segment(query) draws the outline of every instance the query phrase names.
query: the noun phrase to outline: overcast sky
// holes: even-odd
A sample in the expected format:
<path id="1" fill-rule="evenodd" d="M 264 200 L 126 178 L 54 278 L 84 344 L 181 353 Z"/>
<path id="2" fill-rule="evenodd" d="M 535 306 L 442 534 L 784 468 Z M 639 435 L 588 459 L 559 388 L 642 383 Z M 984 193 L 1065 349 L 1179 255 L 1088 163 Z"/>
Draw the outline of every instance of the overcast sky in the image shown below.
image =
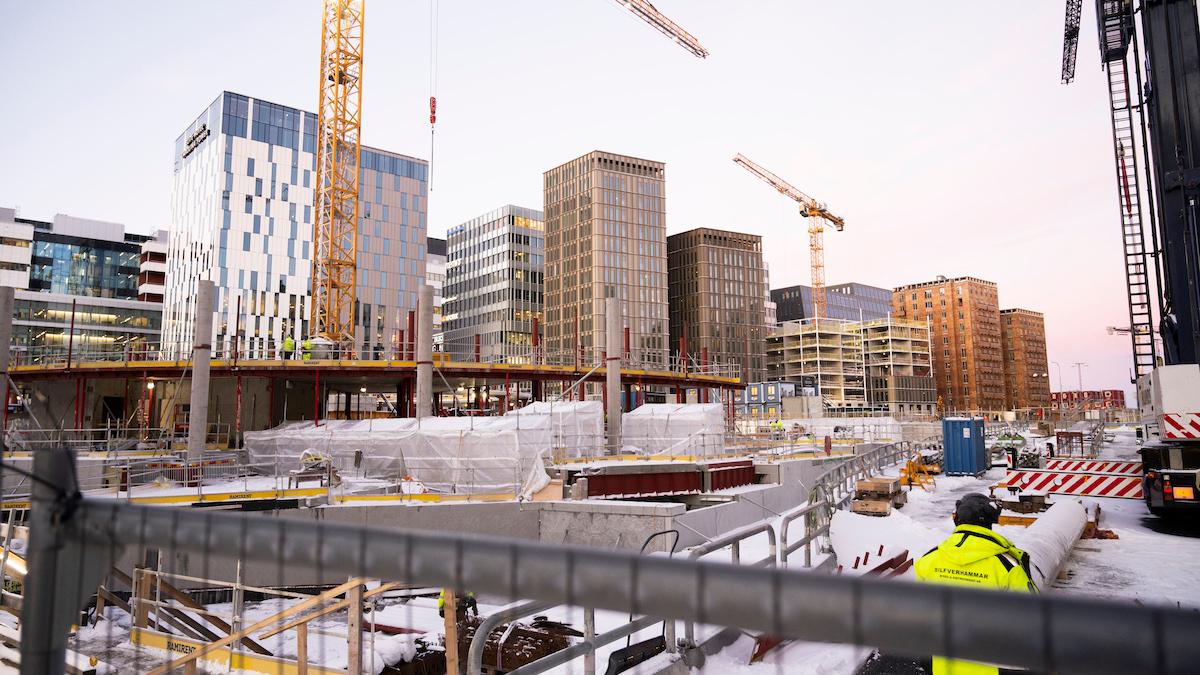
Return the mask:
<path id="1" fill-rule="evenodd" d="M 698 60 L 608 0 L 440 0 L 437 94 L 439 105 L 429 222 L 431 235 L 506 203 L 540 208 L 542 171 L 595 148 L 666 162 L 668 233 L 704 226 L 761 233 L 774 287 L 808 282 L 807 235 L 794 205 L 730 161 L 738 151 L 786 178 L 846 219 L 845 231 L 826 234 L 827 282 L 855 281 L 889 287 L 946 276 L 972 275 L 999 283 L 1001 307 L 1023 307 L 1045 312 L 1051 361 L 1058 361 L 1068 389 L 1077 388 L 1075 362 L 1083 362 L 1083 388 L 1128 387 L 1129 339 L 1105 334 L 1105 326 L 1127 324 L 1110 128 L 1090 5 L 1085 10 L 1077 79 L 1069 88 L 1059 84 L 1063 8 L 1060 2 L 987 3 L 938 0 L 915 2 L 796 0 L 766 1 L 658 0 L 657 7 L 699 38 L 712 55 Z M 48 218 L 58 213 L 116 221 L 143 232 L 169 226 L 173 141 L 223 89 L 309 110 L 315 109 L 320 35 L 319 0 L 172 2 L 45 2 L 3 2 L 0 83 L 0 206 L 17 206 L 24 217 Z M 366 7 L 363 142 L 427 159 L 431 154 L 427 101 L 430 94 L 430 6 L 428 0 L 371 0 Z M 1051 363 L 1052 386 L 1059 389 L 1059 370 Z"/>

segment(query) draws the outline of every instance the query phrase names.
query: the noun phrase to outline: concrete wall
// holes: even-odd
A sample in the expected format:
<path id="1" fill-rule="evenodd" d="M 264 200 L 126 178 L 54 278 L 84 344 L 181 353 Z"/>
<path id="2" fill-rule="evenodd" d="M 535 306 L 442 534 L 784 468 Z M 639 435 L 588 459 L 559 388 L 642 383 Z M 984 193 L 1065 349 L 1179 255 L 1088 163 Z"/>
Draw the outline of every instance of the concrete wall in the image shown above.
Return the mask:
<path id="1" fill-rule="evenodd" d="M 907 422 L 902 424 L 902 430 L 903 440 L 913 442 L 922 441 L 932 436 L 936 436 L 940 438 L 942 431 L 940 422 Z"/>
<path id="2" fill-rule="evenodd" d="M 683 504 L 623 502 L 594 500 L 538 503 L 541 511 L 539 537 L 541 541 L 553 544 L 574 544 L 604 548 L 639 549 L 651 534 L 673 528 L 675 519 L 685 514 L 686 508 Z M 671 537 L 657 537 L 647 550 L 666 551 L 670 545 Z"/>
<path id="3" fill-rule="evenodd" d="M 680 548 L 695 546 L 733 529 L 766 519 L 775 518 L 780 514 L 802 504 L 807 500 L 808 489 L 798 483 L 784 485 L 766 486 L 759 490 L 738 493 L 736 501 L 692 510 L 675 518 L 675 525 L 680 531 Z"/>

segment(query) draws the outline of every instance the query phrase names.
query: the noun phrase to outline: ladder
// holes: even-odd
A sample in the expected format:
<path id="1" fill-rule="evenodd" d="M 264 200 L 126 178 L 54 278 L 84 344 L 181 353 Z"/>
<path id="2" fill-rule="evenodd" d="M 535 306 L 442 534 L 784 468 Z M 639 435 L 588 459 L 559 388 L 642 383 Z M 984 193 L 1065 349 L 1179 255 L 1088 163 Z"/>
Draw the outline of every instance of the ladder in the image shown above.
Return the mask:
<path id="1" fill-rule="evenodd" d="M 1128 47 L 1132 34 L 1132 17 L 1126 2 L 1107 2 L 1102 6 L 1101 25 L 1102 47 L 1108 78 L 1114 154 L 1118 187 L 1126 284 L 1135 379 L 1150 372 L 1156 365 L 1150 278 L 1142 219 L 1141 195 L 1135 133 L 1135 124 L 1140 131 L 1140 107 L 1131 100 L 1128 63 Z"/>

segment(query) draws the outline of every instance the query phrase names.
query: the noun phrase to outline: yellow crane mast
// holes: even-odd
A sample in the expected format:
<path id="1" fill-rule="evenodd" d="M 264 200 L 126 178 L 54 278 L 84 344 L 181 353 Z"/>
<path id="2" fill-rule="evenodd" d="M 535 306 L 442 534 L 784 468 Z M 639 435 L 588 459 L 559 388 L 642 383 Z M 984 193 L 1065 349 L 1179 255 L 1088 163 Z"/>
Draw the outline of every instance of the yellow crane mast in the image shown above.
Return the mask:
<path id="1" fill-rule="evenodd" d="M 779 192 L 800 204 L 800 214 L 807 219 L 810 245 L 811 282 L 814 313 L 814 318 L 825 318 L 825 294 L 823 232 L 827 222 L 840 232 L 844 227 L 844 220 L 830 212 L 824 204 L 818 202 L 773 173 L 760 166 L 739 153 L 734 157 L 733 161 L 768 183 Z"/>
<path id="2" fill-rule="evenodd" d="M 314 226 L 313 307 L 312 334 L 340 345 L 353 342 L 354 336 L 353 310 L 356 294 L 362 77 L 363 55 L 364 0 L 325 0 L 323 5 L 319 97 L 317 150 L 316 217 Z"/>

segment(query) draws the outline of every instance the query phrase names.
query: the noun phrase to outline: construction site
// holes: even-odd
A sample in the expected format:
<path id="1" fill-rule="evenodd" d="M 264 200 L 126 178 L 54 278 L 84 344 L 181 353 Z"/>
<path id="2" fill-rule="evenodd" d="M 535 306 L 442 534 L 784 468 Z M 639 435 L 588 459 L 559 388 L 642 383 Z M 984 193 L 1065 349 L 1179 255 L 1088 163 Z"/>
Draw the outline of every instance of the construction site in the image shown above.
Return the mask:
<path id="1" fill-rule="evenodd" d="M 0 368 L 6 400 L 0 464 L 0 671 L 42 673 L 354 674 L 843 673 L 861 675 L 1026 671 L 1055 673 L 1192 673 L 1200 659 L 1200 15 L 1193 0 L 1099 0 L 1093 5 L 1108 92 L 1136 408 L 1124 415 L 1047 413 L 1020 403 L 1044 385 L 1049 400 L 1044 329 L 1041 344 L 1012 346 L 1042 315 L 1026 309 L 995 311 L 998 336 L 1003 315 L 1008 347 L 982 340 L 958 342 L 928 313 L 832 318 L 825 284 L 825 231 L 859 227 L 771 171 L 736 152 L 732 161 L 797 207 L 808 237 L 809 317 L 763 324 L 766 280 L 757 276 L 773 233 L 761 237 L 698 228 L 670 245 L 690 267 L 671 267 L 671 288 L 705 287 L 712 298 L 736 297 L 738 283 L 753 303 L 697 297 L 667 304 L 667 273 L 645 242 L 608 245 L 628 225 L 667 241 L 651 207 L 627 207 L 661 198 L 661 164 L 596 151 L 545 173 L 546 221 L 540 212 L 510 206 L 476 220 L 485 237 L 510 244 L 497 258 L 532 262 L 524 247 L 544 235 L 546 301 L 532 308 L 543 291 L 484 257 L 477 285 L 447 285 L 445 305 L 422 278 L 408 310 L 365 300 L 371 184 L 362 178 L 365 9 L 362 0 L 323 0 L 318 115 L 275 123 L 293 149 L 313 138 L 310 315 L 268 294 L 229 295 L 223 275 L 194 270 L 157 339 L 103 340 L 76 333 L 76 322 L 93 321 L 73 300 L 63 340 L 19 341 L 21 289 L 0 283 Z M 1028 365 L 993 374 L 1007 407 L 944 399 L 963 385 L 938 360 L 1029 349 Z M 644 0 L 619 0 L 616 8 L 698 60 L 711 55 L 695 36 Z M 1081 32 L 1082 0 L 1066 0 L 1062 83 L 1072 81 Z M 219 164 L 206 120 L 185 131 L 178 160 Z M 469 291 L 517 288 L 523 309 L 473 305 Z M 479 234 L 466 226 L 454 230 L 446 272 L 456 279 L 471 262 L 453 252 Z M 245 218 L 274 231 L 269 202 L 261 220 L 246 179 Z M 916 286 L 896 288 L 896 307 L 918 310 Z M 491 334 L 462 318 L 472 309 L 505 328 Z M 662 278 L 663 295 L 624 280 Z M 172 284 L 143 264 L 140 284 Z M 978 539 L 1000 551 L 964 560 Z M 431 75 L 430 136 L 438 117 Z M 246 162 L 226 142 L 225 164 Z M 431 4 L 431 44 L 436 44 L 436 0 Z"/>

